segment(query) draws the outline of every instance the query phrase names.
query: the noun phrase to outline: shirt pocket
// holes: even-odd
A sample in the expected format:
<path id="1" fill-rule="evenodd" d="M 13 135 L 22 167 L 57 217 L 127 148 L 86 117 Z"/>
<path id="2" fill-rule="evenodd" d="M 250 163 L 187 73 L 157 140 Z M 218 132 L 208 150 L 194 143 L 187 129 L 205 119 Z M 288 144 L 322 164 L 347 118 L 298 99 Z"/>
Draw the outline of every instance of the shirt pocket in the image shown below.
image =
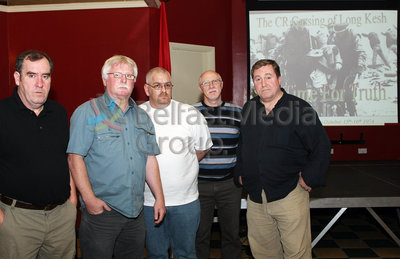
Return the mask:
<path id="1" fill-rule="evenodd" d="M 111 152 L 121 151 L 122 145 L 122 136 L 121 132 L 112 130 L 111 131 L 97 132 L 95 135 L 95 143 L 93 143 L 99 147 L 98 152 L 102 152 L 99 150 L 103 150 L 101 151 L 106 153 Z"/>
<path id="2" fill-rule="evenodd" d="M 113 141 L 112 140 L 120 138 L 120 135 L 114 134 L 104 134 L 96 136 L 97 140 L 100 141 L 105 141 L 109 140 Z"/>

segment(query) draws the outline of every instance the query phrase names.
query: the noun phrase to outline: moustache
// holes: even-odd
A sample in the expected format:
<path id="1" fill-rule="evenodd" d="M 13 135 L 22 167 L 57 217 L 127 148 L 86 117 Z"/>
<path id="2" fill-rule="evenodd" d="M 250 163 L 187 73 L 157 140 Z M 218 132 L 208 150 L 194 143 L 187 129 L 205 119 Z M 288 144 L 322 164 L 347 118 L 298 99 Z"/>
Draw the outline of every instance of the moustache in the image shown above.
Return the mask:
<path id="1" fill-rule="evenodd" d="M 217 90 L 215 89 L 211 89 L 206 92 L 208 93 L 217 92 Z"/>
<path id="2" fill-rule="evenodd" d="M 125 84 L 119 84 L 117 87 L 117 89 L 122 88 L 128 89 L 129 91 L 129 86 Z"/>

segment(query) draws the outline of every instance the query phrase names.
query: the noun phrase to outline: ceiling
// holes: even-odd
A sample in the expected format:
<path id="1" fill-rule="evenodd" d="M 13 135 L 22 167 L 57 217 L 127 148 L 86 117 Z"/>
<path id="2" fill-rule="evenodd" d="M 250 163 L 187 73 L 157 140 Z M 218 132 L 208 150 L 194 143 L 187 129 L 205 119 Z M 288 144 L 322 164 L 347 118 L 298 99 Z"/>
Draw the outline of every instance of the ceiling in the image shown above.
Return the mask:
<path id="1" fill-rule="evenodd" d="M 8 6 L 27 5 L 49 4 L 54 4 L 73 3 L 80 3 L 101 2 L 121 2 L 121 0 L 55 0 L 4 0 L 0 0 L 0 5 Z M 149 7 L 159 7 L 160 5 L 160 0 L 144 0 Z M 143 0 L 122 0 L 125 2 L 130 2 L 139 1 L 143 2 Z"/>

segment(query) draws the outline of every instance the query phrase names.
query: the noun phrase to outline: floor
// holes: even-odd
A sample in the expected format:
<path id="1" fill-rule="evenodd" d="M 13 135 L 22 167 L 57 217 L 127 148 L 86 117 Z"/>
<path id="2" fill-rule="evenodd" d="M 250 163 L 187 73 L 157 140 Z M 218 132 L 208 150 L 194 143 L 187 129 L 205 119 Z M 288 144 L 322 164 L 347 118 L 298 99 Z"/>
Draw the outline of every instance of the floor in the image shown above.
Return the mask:
<path id="1" fill-rule="evenodd" d="M 348 209 L 319 243 L 313 248 L 313 258 L 359 258 L 357 259 L 395 258 L 400 259 L 400 248 L 369 213 L 364 207 L 359 209 Z M 322 228 L 329 222 L 337 210 L 331 209 L 312 209 L 312 229 L 313 237 L 317 235 Z M 394 208 L 376 208 L 374 210 L 397 236 L 400 237 L 400 231 L 398 214 Z"/>
<path id="2" fill-rule="evenodd" d="M 365 208 L 358 209 L 348 209 L 321 240 L 316 245 L 313 249 L 313 259 L 340 259 L 344 258 L 355 259 L 400 259 L 400 248 L 368 212 Z M 314 239 L 335 214 L 339 210 L 333 209 L 311 209 L 311 215 L 312 235 Z M 400 237 L 400 229 L 399 218 L 396 212 L 395 208 L 378 208 L 374 210 L 398 237 Z M 245 211 L 242 211 L 241 218 L 241 225 L 242 259 L 253 259 L 249 245 L 246 236 L 246 222 Z M 221 258 L 220 239 L 218 224 L 214 222 L 213 227 L 211 246 L 210 259 L 217 259 Z M 81 258 L 78 239 L 78 244 L 77 259 Z"/>
<path id="3" fill-rule="evenodd" d="M 341 258 L 362 259 L 400 259 L 400 248 L 369 213 L 365 208 L 358 209 L 348 209 L 321 240 L 316 245 L 313 249 L 313 259 L 337 259 Z M 334 209 L 312 209 L 311 213 L 312 235 L 314 239 L 332 218 L 338 210 Z M 396 235 L 400 238 L 400 229 L 398 216 L 394 208 L 378 208 L 374 210 Z M 245 215 L 242 215 L 241 222 L 242 258 L 250 259 L 253 258 L 246 238 L 245 219 Z M 214 259 L 221 258 L 218 239 L 219 239 L 218 226 L 214 223 L 212 250 L 210 258 Z"/>

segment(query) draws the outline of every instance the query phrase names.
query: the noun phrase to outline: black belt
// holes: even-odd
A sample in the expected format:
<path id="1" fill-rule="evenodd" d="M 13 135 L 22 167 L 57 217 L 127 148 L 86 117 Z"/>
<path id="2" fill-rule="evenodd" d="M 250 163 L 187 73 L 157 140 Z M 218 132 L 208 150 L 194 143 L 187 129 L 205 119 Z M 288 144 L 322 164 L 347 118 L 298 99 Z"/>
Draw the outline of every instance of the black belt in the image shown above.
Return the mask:
<path id="1" fill-rule="evenodd" d="M 0 195 L 0 201 L 6 204 L 11 206 L 13 204 L 14 200 L 15 202 L 14 206 L 20 208 L 36 210 L 43 210 L 48 211 L 54 209 L 59 204 L 50 204 L 43 206 L 38 206 L 28 203 L 26 203 L 21 201 L 15 200 L 6 196 L 2 195 Z"/>

